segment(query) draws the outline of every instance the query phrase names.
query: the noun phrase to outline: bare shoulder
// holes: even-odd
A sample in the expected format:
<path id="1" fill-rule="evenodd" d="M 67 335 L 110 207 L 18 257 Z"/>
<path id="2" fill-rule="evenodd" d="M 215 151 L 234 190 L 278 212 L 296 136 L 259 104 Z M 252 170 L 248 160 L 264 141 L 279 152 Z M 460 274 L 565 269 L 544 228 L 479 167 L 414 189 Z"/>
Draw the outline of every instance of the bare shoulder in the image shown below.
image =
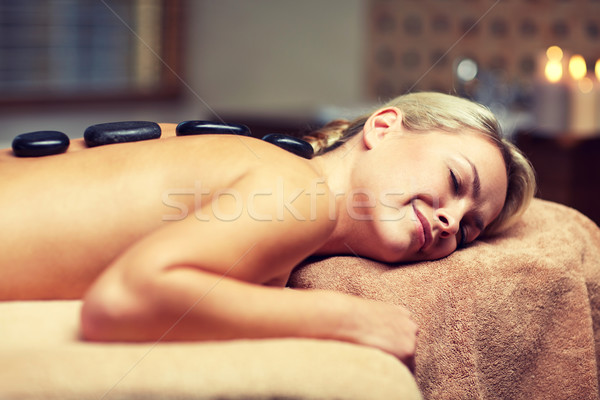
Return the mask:
<path id="1" fill-rule="evenodd" d="M 246 182 L 241 183 L 251 190 L 248 199 L 248 209 L 269 208 L 271 219 L 284 225 L 301 227 L 310 231 L 311 236 L 321 232 L 327 236 L 335 225 L 336 217 L 332 206 L 333 196 L 325 178 L 306 160 L 284 153 L 282 158 L 271 160 L 251 171 Z"/>
<path id="2" fill-rule="evenodd" d="M 244 263 L 248 270 L 258 274 L 253 277 L 240 277 L 245 280 L 266 283 L 266 278 L 275 279 L 282 276 L 286 278 L 296 265 L 322 247 L 334 231 L 337 220 L 333 203 L 334 199 L 326 180 L 310 161 L 296 156 L 275 146 L 259 141 L 248 141 L 260 161 L 229 188 L 214 195 L 210 206 L 206 205 L 203 210 L 213 223 L 227 229 L 229 237 L 242 246 L 239 250 L 252 248 L 252 255 L 247 257 Z"/>

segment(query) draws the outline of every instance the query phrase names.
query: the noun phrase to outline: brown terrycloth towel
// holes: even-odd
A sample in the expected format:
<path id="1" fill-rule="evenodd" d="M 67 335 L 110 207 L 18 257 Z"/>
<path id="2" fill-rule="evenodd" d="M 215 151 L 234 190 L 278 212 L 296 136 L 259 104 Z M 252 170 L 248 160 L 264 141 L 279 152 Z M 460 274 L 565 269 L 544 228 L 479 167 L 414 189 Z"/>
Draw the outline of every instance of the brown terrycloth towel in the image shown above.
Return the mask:
<path id="1" fill-rule="evenodd" d="M 508 232 L 496 238 L 482 240 L 441 260 L 404 265 L 391 265 L 354 257 L 333 257 L 306 263 L 293 273 L 289 285 L 293 287 L 329 289 L 405 306 L 411 310 L 420 327 L 416 360 L 416 379 L 425 399 L 598 399 L 598 369 L 600 355 L 600 228 L 577 211 L 561 205 L 536 199 L 518 224 Z"/>

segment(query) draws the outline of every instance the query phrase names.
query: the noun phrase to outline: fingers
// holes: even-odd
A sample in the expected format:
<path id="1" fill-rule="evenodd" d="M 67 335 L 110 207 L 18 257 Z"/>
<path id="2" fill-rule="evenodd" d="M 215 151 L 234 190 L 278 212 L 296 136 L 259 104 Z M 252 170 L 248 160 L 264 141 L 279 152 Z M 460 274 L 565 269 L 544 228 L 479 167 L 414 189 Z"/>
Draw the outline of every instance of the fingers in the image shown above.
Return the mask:
<path id="1" fill-rule="evenodd" d="M 414 354 L 409 357 L 403 360 L 401 360 L 409 369 L 412 374 L 415 374 L 416 366 L 415 360 L 415 356 Z"/>
<path id="2" fill-rule="evenodd" d="M 389 340 L 390 347 L 387 351 L 394 355 L 409 367 L 410 370 L 414 372 L 415 364 L 415 356 L 417 345 L 417 337 L 419 329 L 418 325 L 412 318 L 412 313 L 406 308 L 402 306 L 393 306 L 396 311 L 396 315 L 392 317 L 392 315 L 387 315 L 387 321 L 391 324 L 391 328 Z M 394 318 L 391 321 L 390 317 Z"/>
<path id="3" fill-rule="evenodd" d="M 415 362 L 415 357 L 417 346 L 417 339 L 419 330 L 418 325 L 411 319 L 407 319 L 409 320 L 403 321 L 403 323 L 406 334 L 405 340 L 402 340 L 398 343 L 404 353 L 399 357 L 401 361 L 405 363 L 413 373 L 414 372 Z"/>
<path id="4" fill-rule="evenodd" d="M 411 318 L 411 312 L 404 307 L 381 302 L 360 299 L 358 303 L 354 304 L 351 324 L 353 332 L 353 337 L 351 341 L 377 348 L 393 355 L 414 370 L 414 359 L 417 342 L 418 326 Z"/>

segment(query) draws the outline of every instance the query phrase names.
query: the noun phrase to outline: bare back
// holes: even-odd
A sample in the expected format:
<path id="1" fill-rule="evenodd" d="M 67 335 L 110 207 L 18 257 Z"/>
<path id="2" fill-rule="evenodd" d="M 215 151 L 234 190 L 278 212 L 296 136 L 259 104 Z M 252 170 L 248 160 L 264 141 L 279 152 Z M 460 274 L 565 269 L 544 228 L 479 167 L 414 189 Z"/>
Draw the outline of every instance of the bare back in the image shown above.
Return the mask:
<path id="1" fill-rule="evenodd" d="M 308 161 L 290 154 L 272 145 L 256 139 L 236 136 L 191 136 L 105 146 L 36 159 L 20 159 L 1 154 L 0 161 L 0 218 L 2 229 L 0 233 L 0 299 L 37 298 L 79 298 L 102 271 L 117 257 L 135 242 L 166 224 L 185 217 L 210 200 L 220 190 L 237 187 L 235 183 L 252 171 L 275 171 L 278 177 L 304 180 L 307 186 L 317 175 Z"/>

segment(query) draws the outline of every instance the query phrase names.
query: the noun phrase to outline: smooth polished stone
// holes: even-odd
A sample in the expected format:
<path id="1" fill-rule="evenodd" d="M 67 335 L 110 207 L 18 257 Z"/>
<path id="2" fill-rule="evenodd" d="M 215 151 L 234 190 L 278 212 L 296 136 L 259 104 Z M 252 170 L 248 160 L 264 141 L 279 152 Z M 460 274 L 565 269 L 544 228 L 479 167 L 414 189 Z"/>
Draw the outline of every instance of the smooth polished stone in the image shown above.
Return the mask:
<path id="1" fill-rule="evenodd" d="M 231 134 L 247 136 L 251 136 L 251 131 L 247 126 L 240 124 L 234 124 L 197 120 L 192 120 L 190 121 L 185 121 L 178 124 L 176 128 L 176 135 L 181 136 L 207 134 Z"/>
<path id="2" fill-rule="evenodd" d="M 267 134 L 261 139 L 304 158 L 311 159 L 314 154 L 314 150 L 312 146 L 308 142 L 298 138 L 292 136 L 281 134 Z"/>
<path id="3" fill-rule="evenodd" d="M 123 122 L 118 122 L 104 123 L 91 126 L 86 129 L 84 133 L 84 139 L 87 146 L 92 147 L 110 144 L 132 142 L 159 138 L 161 135 L 161 128 L 157 123 L 145 121 L 127 121 Z"/>
<path id="4" fill-rule="evenodd" d="M 37 157 L 64 153 L 68 148 L 70 144 L 70 140 L 68 136 L 62 132 L 58 131 L 37 131 L 35 132 L 25 133 L 17 136 L 13 139 L 12 148 L 15 155 L 19 157 Z"/>

